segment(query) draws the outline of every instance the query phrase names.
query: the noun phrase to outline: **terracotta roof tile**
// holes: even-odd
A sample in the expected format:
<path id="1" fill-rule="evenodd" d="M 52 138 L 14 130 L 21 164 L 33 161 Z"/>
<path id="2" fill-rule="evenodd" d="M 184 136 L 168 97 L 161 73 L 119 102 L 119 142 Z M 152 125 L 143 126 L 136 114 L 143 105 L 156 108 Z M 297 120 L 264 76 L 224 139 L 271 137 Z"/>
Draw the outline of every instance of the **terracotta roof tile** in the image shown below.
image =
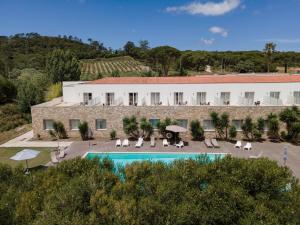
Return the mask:
<path id="1" fill-rule="evenodd" d="M 213 75 L 181 77 L 107 77 L 102 79 L 86 82 L 89 84 L 200 84 L 223 83 L 289 83 L 300 82 L 300 75 L 270 75 L 264 74 L 266 75 Z"/>

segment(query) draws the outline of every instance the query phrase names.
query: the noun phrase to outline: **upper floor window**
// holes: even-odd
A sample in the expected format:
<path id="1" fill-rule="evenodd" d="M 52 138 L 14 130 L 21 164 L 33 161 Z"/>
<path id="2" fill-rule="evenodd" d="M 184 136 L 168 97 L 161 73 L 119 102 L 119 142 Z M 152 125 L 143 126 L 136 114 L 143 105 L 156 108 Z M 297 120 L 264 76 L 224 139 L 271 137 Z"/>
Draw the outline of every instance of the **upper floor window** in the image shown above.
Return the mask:
<path id="1" fill-rule="evenodd" d="M 203 120 L 203 129 L 207 131 L 212 131 L 216 128 L 215 127 L 212 120 Z"/>
<path id="2" fill-rule="evenodd" d="M 102 130 L 106 129 L 106 120 L 104 119 L 96 119 L 96 130 Z"/>
<path id="3" fill-rule="evenodd" d="M 300 104 L 300 91 L 295 91 L 294 94 L 294 104 L 298 104 L 296 105 Z"/>
<path id="4" fill-rule="evenodd" d="M 85 105 L 87 105 L 90 99 L 91 101 L 92 98 L 92 93 L 83 93 L 83 101 Z"/>
<path id="5" fill-rule="evenodd" d="M 221 102 L 220 101 L 221 105 L 230 105 L 230 92 L 221 92 L 221 94 L 220 98 Z"/>
<path id="6" fill-rule="evenodd" d="M 129 105 L 133 105 L 137 106 L 138 104 L 138 93 L 129 93 Z"/>
<path id="7" fill-rule="evenodd" d="M 160 103 L 160 93 L 158 92 L 152 92 L 151 95 L 151 105 L 159 105 Z"/>
<path id="8" fill-rule="evenodd" d="M 158 123 L 161 121 L 158 119 L 149 119 L 149 121 L 151 124 L 153 128 L 154 129 L 158 129 Z"/>
<path id="9" fill-rule="evenodd" d="M 45 130 L 52 130 L 55 128 L 53 127 L 54 121 L 49 119 L 47 119 L 43 120 L 44 131 Z"/>
<path id="10" fill-rule="evenodd" d="M 280 97 L 280 92 L 270 92 L 270 97 L 274 99 L 277 99 L 277 101 Z"/>
<path id="11" fill-rule="evenodd" d="M 246 101 L 246 105 L 253 105 L 254 103 L 254 92 L 245 92 L 245 96 L 244 96 Z"/>
<path id="12" fill-rule="evenodd" d="M 70 122 L 70 130 L 79 130 L 79 128 L 80 120 L 78 119 L 70 119 L 69 124 Z"/>
<path id="13" fill-rule="evenodd" d="M 114 93 L 106 93 L 106 105 L 114 105 Z"/>
<path id="14" fill-rule="evenodd" d="M 174 105 L 183 105 L 183 92 L 175 92 L 174 95 Z"/>
<path id="15" fill-rule="evenodd" d="M 197 105 L 205 105 L 206 103 L 206 92 L 197 92 Z"/>
<path id="16" fill-rule="evenodd" d="M 177 119 L 177 122 L 178 126 L 182 127 L 187 129 L 188 124 L 188 120 L 186 119 Z"/>

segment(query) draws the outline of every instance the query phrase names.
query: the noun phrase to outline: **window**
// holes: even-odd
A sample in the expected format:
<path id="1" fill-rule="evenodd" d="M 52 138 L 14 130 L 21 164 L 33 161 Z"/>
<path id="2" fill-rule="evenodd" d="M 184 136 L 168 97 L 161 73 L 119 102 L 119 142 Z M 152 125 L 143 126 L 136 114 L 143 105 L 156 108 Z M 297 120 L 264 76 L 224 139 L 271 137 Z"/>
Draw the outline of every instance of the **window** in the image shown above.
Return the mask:
<path id="1" fill-rule="evenodd" d="M 151 105 L 159 105 L 160 103 L 160 93 L 158 92 L 152 92 L 151 95 Z"/>
<path id="2" fill-rule="evenodd" d="M 91 101 L 92 98 L 92 93 L 83 93 L 83 101 L 85 105 L 87 105 L 90 99 Z"/>
<path id="3" fill-rule="evenodd" d="M 235 126 L 237 131 L 241 131 L 242 130 L 242 126 L 243 120 L 232 120 L 232 125 Z"/>
<path id="4" fill-rule="evenodd" d="M 197 105 L 205 105 L 206 103 L 206 92 L 197 92 Z"/>
<path id="5" fill-rule="evenodd" d="M 138 93 L 129 93 L 129 105 L 135 105 L 135 107 L 138 103 Z"/>
<path id="6" fill-rule="evenodd" d="M 280 97 L 280 92 L 270 92 L 270 97 L 278 100 Z"/>
<path id="7" fill-rule="evenodd" d="M 53 130 L 54 128 L 53 127 L 54 121 L 49 119 L 45 119 L 44 121 L 43 119 L 44 129 L 45 130 Z"/>
<path id="8" fill-rule="evenodd" d="M 174 95 L 174 105 L 183 105 L 183 92 L 175 92 Z"/>
<path id="9" fill-rule="evenodd" d="M 79 130 L 79 127 L 78 129 L 80 122 L 80 120 L 78 119 L 71 119 L 70 122 L 70 130 Z"/>
<path id="10" fill-rule="evenodd" d="M 203 126 L 204 130 L 209 131 L 213 131 L 215 128 L 213 123 L 212 120 L 203 120 Z"/>
<path id="11" fill-rule="evenodd" d="M 114 105 L 114 93 L 106 93 L 106 105 Z"/>
<path id="12" fill-rule="evenodd" d="M 294 104 L 295 104 L 299 105 L 300 103 L 300 91 L 295 91 L 294 94 Z"/>
<path id="13" fill-rule="evenodd" d="M 187 129 L 188 124 L 188 120 L 186 119 L 177 119 L 177 122 L 178 126 L 182 127 Z"/>
<path id="14" fill-rule="evenodd" d="M 149 121 L 154 129 L 158 129 L 158 123 L 161 121 L 158 119 L 149 119 Z"/>
<path id="15" fill-rule="evenodd" d="M 246 105 L 253 105 L 254 103 L 254 92 L 245 92 L 245 97 L 246 103 L 245 101 Z"/>
<path id="16" fill-rule="evenodd" d="M 221 92 L 221 105 L 230 105 L 230 92 Z"/>
<path id="17" fill-rule="evenodd" d="M 106 129 L 106 119 L 96 119 L 96 130 L 102 130 Z"/>

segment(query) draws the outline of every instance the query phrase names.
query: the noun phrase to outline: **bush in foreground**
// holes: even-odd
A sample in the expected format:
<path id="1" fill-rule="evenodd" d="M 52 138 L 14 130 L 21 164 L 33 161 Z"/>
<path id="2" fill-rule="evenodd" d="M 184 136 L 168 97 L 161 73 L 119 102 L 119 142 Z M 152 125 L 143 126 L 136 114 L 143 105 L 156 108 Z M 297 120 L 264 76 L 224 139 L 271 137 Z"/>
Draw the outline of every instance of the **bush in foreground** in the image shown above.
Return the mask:
<path id="1" fill-rule="evenodd" d="M 0 224 L 4 225 L 15 224 L 106 224 L 226 224 L 300 224 L 300 187 L 295 179 L 287 167 L 277 167 L 277 163 L 266 159 L 252 160 L 228 158 L 207 164 L 205 158 L 196 160 L 177 161 L 169 165 L 148 162 L 136 163 L 120 169 L 118 174 L 114 173 L 114 165 L 106 159 L 101 161 L 77 159 L 67 161 L 60 164 L 55 168 L 50 168 L 45 171 L 33 173 L 26 177 L 20 168 L 14 169 L 0 164 Z"/>

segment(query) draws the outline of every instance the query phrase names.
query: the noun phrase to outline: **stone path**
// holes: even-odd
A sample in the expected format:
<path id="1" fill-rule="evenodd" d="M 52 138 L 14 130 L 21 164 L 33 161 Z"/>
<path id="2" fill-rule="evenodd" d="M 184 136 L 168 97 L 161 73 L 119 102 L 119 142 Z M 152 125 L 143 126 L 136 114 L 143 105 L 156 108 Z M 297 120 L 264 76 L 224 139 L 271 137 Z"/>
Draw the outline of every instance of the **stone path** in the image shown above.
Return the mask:
<path id="1" fill-rule="evenodd" d="M 58 147 L 58 145 L 64 147 L 66 147 L 72 144 L 72 142 L 60 141 L 59 142 L 55 141 L 31 141 L 33 137 L 33 131 L 30 131 L 13 139 L 1 145 L 0 146 L 1 147 Z"/>

